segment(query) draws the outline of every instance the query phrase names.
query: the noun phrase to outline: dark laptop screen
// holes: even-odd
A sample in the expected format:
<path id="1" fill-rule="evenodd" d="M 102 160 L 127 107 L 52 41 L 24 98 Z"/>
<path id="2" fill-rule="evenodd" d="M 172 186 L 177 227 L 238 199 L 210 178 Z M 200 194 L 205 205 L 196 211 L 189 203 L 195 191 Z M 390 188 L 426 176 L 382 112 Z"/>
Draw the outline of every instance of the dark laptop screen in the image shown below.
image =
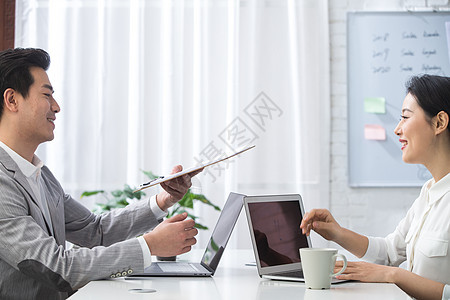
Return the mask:
<path id="1" fill-rule="evenodd" d="M 228 198 L 223 208 L 216 225 L 206 249 L 202 259 L 202 265 L 214 273 L 216 269 L 227 243 L 230 237 L 243 205 L 243 195 L 235 193 L 230 193 Z"/>
<path id="2" fill-rule="evenodd" d="M 274 266 L 293 263 L 300 262 L 299 248 L 308 247 L 307 236 L 303 235 L 299 227 L 302 219 L 301 211 L 299 201 L 291 200 L 293 201 L 281 201 L 248 203 L 249 213 L 254 232 L 259 259 L 262 267 Z"/>

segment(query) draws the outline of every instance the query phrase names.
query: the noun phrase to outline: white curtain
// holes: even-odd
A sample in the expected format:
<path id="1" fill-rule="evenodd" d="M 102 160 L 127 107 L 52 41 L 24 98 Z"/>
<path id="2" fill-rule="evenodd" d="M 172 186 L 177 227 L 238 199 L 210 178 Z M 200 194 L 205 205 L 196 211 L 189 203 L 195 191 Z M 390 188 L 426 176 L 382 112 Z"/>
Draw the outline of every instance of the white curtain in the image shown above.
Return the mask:
<path id="1" fill-rule="evenodd" d="M 158 174 L 166 174 L 177 164 L 192 167 L 203 161 L 215 158 L 221 153 L 229 153 L 243 144 L 256 144 L 255 148 L 219 168 L 208 168 L 194 180 L 194 187 L 221 207 L 230 191 L 252 195 L 284 193 L 301 193 L 307 209 L 314 207 L 328 207 L 329 192 L 330 104 L 328 12 L 327 0 L 210 0 L 16 0 L 16 47 L 41 47 L 51 54 L 52 63 L 48 73 L 61 108 L 56 121 L 55 140 L 39 147 L 38 154 L 55 174 L 67 192 L 77 200 L 83 190 L 122 188 L 124 183 L 136 186 L 147 180 L 140 170 L 150 170 Z M 248 230 L 243 212 L 231 240 L 231 247 L 250 247 Z M 213 228 L 219 213 L 208 207 L 195 206 L 202 222 Z M 210 231 L 199 234 L 199 247 L 205 246 Z M 92 208 L 92 200 L 82 198 L 82 202 Z M 148 189 L 148 194 L 158 193 L 158 188 Z"/>

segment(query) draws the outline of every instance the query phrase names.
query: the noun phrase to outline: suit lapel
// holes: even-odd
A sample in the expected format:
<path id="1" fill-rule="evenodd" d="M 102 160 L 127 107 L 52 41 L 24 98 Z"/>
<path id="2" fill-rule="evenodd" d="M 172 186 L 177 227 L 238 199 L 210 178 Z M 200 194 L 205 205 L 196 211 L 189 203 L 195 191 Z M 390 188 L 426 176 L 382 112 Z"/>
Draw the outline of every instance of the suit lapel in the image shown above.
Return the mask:
<path id="1" fill-rule="evenodd" d="M 28 182 L 25 176 L 20 170 L 18 166 L 10 156 L 0 147 L 0 161 L 7 171 L 9 171 L 9 174 L 6 174 L 11 177 L 23 187 L 27 192 L 35 204 L 39 206 L 39 204 L 35 198 L 34 194 L 31 187 Z"/>
<path id="2" fill-rule="evenodd" d="M 4 149 L 0 147 L 0 162 L 4 167 L 8 173 L 6 174 L 14 179 L 17 183 L 23 187 L 23 188 L 28 194 L 33 203 L 37 205 L 39 208 L 46 225 L 48 232 L 51 233 L 52 231 L 50 227 L 50 224 L 46 218 L 44 213 L 43 213 L 41 205 L 37 200 L 31 187 L 28 182 L 27 178 L 25 176 L 20 170 L 18 166 L 14 161 L 7 153 Z M 51 216 L 51 210 L 49 205 L 50 214 Z"/>
<path id="3" fill-rule="evenodd" d="M 64 219 L 61 219 L 62 216 L 64 216 L 64 210 L 60 211 L 61 207 L 58 202 L 61 201 L 60 197 L 56 196 L 50 192 L 52 189 L 47 179 L 43 177 L 44 185 L 46 185 L 45 192 L 45 196 L 47 200 L 48 207 L 51 219 L 53 226 L 53 231 L 55 239 L 58 241 L 58 245 L 65 242 L 65 234 Z"/>

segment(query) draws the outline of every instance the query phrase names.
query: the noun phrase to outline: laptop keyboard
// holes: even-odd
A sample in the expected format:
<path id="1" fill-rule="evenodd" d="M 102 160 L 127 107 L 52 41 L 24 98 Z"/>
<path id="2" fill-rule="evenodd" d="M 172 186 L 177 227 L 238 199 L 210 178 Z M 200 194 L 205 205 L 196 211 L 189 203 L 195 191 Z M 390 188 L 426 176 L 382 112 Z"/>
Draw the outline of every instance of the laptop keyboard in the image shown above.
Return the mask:
<path id="1" fill-rule="evenodd" d="M 199 271 L 195 268 L 195 267 L 190 264 L 186 263 L 161 263 L 157 265 L 162 269 L 163 272 L 178 273 L 190 273 Z"/>
<path id="2" fill-rule="evenodd" d="M 304 278 L 303 272 L 301 271 L 289 271 L 291 272 L 286 272 L 274 274 L 273 275 L 288 277 L 299 278 Z"/>

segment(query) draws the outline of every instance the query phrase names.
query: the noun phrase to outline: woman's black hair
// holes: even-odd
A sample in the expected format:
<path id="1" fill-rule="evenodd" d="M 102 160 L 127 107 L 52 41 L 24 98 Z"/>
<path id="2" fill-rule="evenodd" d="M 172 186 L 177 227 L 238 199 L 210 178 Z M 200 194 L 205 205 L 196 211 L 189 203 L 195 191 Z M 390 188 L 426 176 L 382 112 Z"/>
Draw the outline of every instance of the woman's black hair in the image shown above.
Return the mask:
<path id="1" fill-rule="evenodd" d="M 406 84 L 407 93 L 410 93 L 416 100 L 420 107 L 424 110 L 426 115 L 430 120 L 441 111 L 446 112 L 450 117 L 450 77 L 446 77 L 426 74 L 425 75 L 413 76 Z"/>

